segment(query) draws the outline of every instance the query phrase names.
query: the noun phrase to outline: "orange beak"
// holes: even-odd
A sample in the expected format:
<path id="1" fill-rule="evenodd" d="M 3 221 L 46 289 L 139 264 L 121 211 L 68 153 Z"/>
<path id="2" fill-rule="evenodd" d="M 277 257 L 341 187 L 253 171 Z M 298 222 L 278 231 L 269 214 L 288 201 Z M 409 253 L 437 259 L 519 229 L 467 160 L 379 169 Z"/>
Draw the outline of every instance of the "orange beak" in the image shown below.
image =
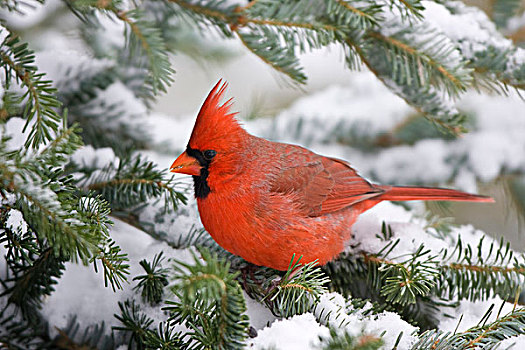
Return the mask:
<path id="1" fill-rule="evenodd" d="M 170 172 L 187 174 L 189 175 L 200 176 L 200 171 L 202 167 L 199 163 L 197 159 L 191 157 L 184 151 L 173 163 L 170 168 Z"/>

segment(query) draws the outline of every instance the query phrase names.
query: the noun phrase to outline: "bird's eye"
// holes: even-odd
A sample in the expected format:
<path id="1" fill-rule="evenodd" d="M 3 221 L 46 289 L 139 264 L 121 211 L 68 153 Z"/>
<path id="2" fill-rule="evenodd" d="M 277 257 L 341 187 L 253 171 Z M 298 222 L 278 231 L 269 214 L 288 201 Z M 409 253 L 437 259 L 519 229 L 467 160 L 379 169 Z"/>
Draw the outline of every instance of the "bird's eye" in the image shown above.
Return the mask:
<path id="1" fill-rule="evenodd" d="M 218 153 L 214 150 L 205 150 L 203 153 L 204 158 L 207 160 L 210 160 Z"/>

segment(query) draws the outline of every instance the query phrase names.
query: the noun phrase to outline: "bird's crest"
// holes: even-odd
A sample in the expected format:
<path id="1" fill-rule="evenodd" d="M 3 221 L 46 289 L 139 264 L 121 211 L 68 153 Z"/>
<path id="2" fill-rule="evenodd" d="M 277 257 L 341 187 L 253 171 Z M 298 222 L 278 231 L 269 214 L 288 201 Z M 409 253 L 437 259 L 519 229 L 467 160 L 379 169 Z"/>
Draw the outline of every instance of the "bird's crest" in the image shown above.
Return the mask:
<path id="1" fill-rule="evenodd" d="M 204 149 L 226 142 L 232 138 L 246 133 L 235 118 L 236 113 L 229 112 L 234 98 L 231 98 L 224 103 L 220 104 L 228 84 L 221 79 L 210 92 L 203 104 L 198 114 L 189 142 L 189 147 L 197 149 Z"/>

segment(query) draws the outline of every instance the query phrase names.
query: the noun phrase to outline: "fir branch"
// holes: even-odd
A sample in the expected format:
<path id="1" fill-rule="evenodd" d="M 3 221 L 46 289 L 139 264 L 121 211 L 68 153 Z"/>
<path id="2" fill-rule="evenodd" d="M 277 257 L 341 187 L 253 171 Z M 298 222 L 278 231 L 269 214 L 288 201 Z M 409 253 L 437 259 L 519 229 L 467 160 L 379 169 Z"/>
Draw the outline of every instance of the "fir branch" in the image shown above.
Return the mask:
<path id="1" fill-rule="evenodd" d="M 432 298 L 428 297 L 416 296 L 415 301 L 417 302 L 403 305 L 386 301 L 385 297 L 381 293 L 381 289 L 385 280 L 379 278 L 383 276 L 378 270 L 380 263 L 375 263 L 365 262 L 363 256 L 358 256 L 354 254 L 344 254 L 337 259 L 323 266 L 323 270 L 330 278 L 330 290 L 334 290 L 345 296 L 350 296 L 353 298 L 359 298 L 372 302 L 374 306 L 372 310 L 375 313 L 386 311 L 394 312 L 400 315 L 406 321 L 424 330 L 437 328 L 439 321 L 437 317 L 439 309 L 443 305 Z M 368 257 L 375 259 L 374 255 Z"/>
<path id="2" fill-rule="evenodd" d="M 123 253 L 121 249 L 109 236 L 109 226 L 113 224 L 109 218 L 111 211 L 109 205 L 100 195 L 95 195 L 89 192 L 88 196 L 81 198 L 79 205 L 81 209 L 79 212 L 82 217 L 84 222 L 91 224 L 95 229 L 103 235 L 100 240 L 96 251 L 94 251 L 89 261 L 94 266 L 95 272 L 98 272 L 98 263 L 100 262 L 103 271 L 104 279 L 104 283 L 106 287 L 110 284 L 113 290 L 122 289 L 122 282 L 127 282 L 127 276 L 129 273 L 129 259 L 126 253 Z"/>
<path id="3" fill-rule="evenodd" d="M 267 64 L 297 83 L 303 84 L 307 81 L 297 55 L 297 51 L 303 53 L 326 46 L 344 35 L 343 30 L 348 29 L 348 24 L 343 24 L 339 26 L 324 23 L 320 21 L 313 20 L 306 22 L 302 19 L 296 18 L 297 14 L 294 11 L 292 19 L 287 16 L 275 16 L 278 18 L 253 18 L 242 16 L 238 25 L 233 26 L 233 30 L 237 34 L 243 45 Z M 281 9 L 286 8 L 282 3 L 276 6 Z M 291 11 L 282 11 L 286 13 Z"/>
<path id="4" fill-rule="evenodd" d="M 148 73 L 145 80 L 141 85 L 142 93 L 148 97 L 150 89 L 154 96 L 166 91 L 173 81 L 174 70 L 172 69 L 167 52 L 167 47 L 162 35 L 161 30 L 152 21 L 146 20 L 147 14 L 138 6 L 131 10 L 125 11 L 119 9 L 120 5 L 118 1 L 110 0 L 105 1 L 97 0 L 67 0 L 68 5 L 78 16 L 86 22 L 96 22 L 96 19 L 91 17 L 90 9 L 94 9 L 112 14 L 126 25 L 126 36 L 127 40 L 126 45 L 127 52 L 126 57 L 128 61 L 137 61 L 139 70 L 142 70 L 146 64 Z"/>
<path id="5" fill-rule="evenodd" d="M 331 327 L 329 337 L 319 337 L 321 342 L 320 345 L 322 350 L 376 350 L 381 348 L 384 344 L 383 340 L 379 337 L 373 336 L 375 335 L 361 334 L 356 336 L 349 334 L 347 330 L 340 332 Z"/>
<path id="6" fill-rule="evenodd" d="M 412 349 L 425 350 L 423 349 L 441 350 L 455 348 L 453 349 L 495 348 L 502 340 L 521 335 L 525 333 L 525 309 L 514 310 L 506 315 L 499 318 L 493 322 L 488 324 L 479 325 L 460 333 L 451 334 L 436 330 L 428 331 L 420 335 L 420 339 L 412 347 Z M 484 315 L 484 319 L 488 317 L 488 315 Z M 493 310 L 489 310 L 489 315 L 492 311 Z"/>
<path id="7" fill-rule="evenodd" d="M 442 131 L 447 133 L 453 136 L 457 136 L 467 131 L 464 125 L 466 118 L 464 114 L 458 112 L 455 107 L 449 106 L 449 102 L 439 95 L 437 91 L 431 87 L 417 89 L 411 86 L 400 86 L 394 83 L 387 77 L 382 75 L 382 73 L 374 69 L 370 69 L 386 86 L 395 91 L 403 99 Z M 367 58 L 360 56 L 361 60 L 370 68 Z"/>
<path id="8" fill-rule="evenodd" d="M 48 346 L 49 348 L 79 350 L 109 350 L 117 347 L 117 343 L 114 338 L 113 334 L 107 334 L 107 328 L 104 322 L 86 327 L 81 325 L 83 324 L 77 320 L 77 316 L 75 316 L 70 318 L 66 326 L 62 328 L 56 328 L 57 334 L 52 340 Z"/>
<path id="9" fill-rule="evenodd" d="M 170 350 L 172 349 L 183 350 L 188 348 L 183 335 L 180 331 L 176 332 L 174 329 L 175 325 L 169 322 L 163 323 L 162 321 L 158 326 L 157 331 L 146 332 L 145 342 L 145 346 L 149 349 Z"/>
<path id="10" fill-rule="evenodd" d="M 98 263 L 100 261 L 104 275 L 104 283 L 106 287 L 110 284 L 113 290 L 122 289 L 122 282 L 127 282 L 127 276 L 129 273 L 129 259 L 126 253 L 122 253 L 121 249 L 112 239 L 107 239 L 105 243 L 100 245 L 98 253 L 95 253 L 90 260 L 94 266 L 95 272 L 98 272 Z"/>
<path id="11" fill-rule="evenodd" d="M 74 124 L 70 127 L 67 126 L 67 110 L 64 114 L 62 128 L 57 133 L 56 137 L 38 152 L 31 161 L 41 164 L 59 164 L 61 165 L 67 162 L 72 154 L 83 145 L 82 139 L 79 137 L 80 129 L 77 124 Z"/>
<path id="12" fill-rule="evenodd" d="M 505 244 L 502 239 L 499 244 L 491 243 L 486 254 L 484 251 L 484 237 L 480 240 L 476 249 L 464 244 L 459 237 L 452 253 L 444 251 L 441 258 L 442 263 L 441 268 L 442 272 L 437 280 L 436 291 L 437 296 L 454 296 L 459 299 L 483 300 L 497 294 L 503 299 L 511 298 L 521 289 L 525 279 L 525 256 L 515 257 L 509 243 Z"/>
<path id="13" fill-rule="evenodd" d="M 345 0 L 335 0 L 335 3 L 349 12 L 350 12 L 351 18 L 343 17 L 347 23 L 351 23 L 353 27 L 361 28 L 365 28 L 377 26 L 382 18 L 377 16 L 381 11 L 381 4 L 368 3 L 366 7 L 358 7 L 363 5 L 356 2 L 352 2 Z M 338 10 L 335 5 L 333 9 L 329 7 L 327 10 L 328 14 Z M 353 18 L 357 18 L 359 22 L 355 23 Z"/>
<path id="14" fill-rule="evenodd" d="M 443 130 L 455 135 L 466 131 L 463 125 L 466 119 L 447 99 L 442 92 L 454 97 L 465 91 L 467 87 L 483 83 L 487 85 L 494 84 L 494 76 L 479 74 L 481 63 L 471 62 L 456 48 L 460 43 L 454 43 L 442 33 L 438 32 L 427 23 L 416 21 L 422 18 L 423 5 L 420 0 L 398 0 L 388 4 L 360 3 L 333 0 L 321 4 L 311 1 L 256 1 L 248 6 L 233 8 L 224 6 L 218 0 L 207 3 L 199 1 L 169 0 L 198 24 L 205 21 L 219 27 L 227 38 L 236 33 L 246 47 L 279 72 L 301 84 L 306 81 L 295 50 L 302 51 L 338 42 L 345 49 L 347 65 L 353 70 L 361 60 L 387 86 Z M 508 84 L 517 88 L 524 87 L 522 70 L 510 66 L 498 71 L 492 64 L 487 71 L 496 73 L 499 85 L 504 87 Z M 390 11 L 388 23 L 382 15 Z M 281 42 L 287 43 L 285 48 Z"/>
<path id="15" fill-rule="evenodd" d="M 126 158 L 137 149 L 145 149 L 149 148 L 150 134 L 141 130 L 138 123 L 138 116 L 122 105 L 123 101 L 115 101 L 109 104 L 104 101 L 103 95 L 106 91 L 100 91 L 95 99 L 89 101 L 85 104 L 74 104 L 70 105 L 69 114 L 70 121 L 82 125 L 81 134 L 84 143 L 93 146 L 93 148 L 101 148 L 110 147 L 119 157 Z M 146 98 L 149 96 L 136 96 L 140 98 Z M 100 110 L 104 111 L 101 115 Z M 143 81 L 141 83 L 143 87 Z"/>
<path id="16" fill-rule="evenodd" d="M 46 239 L 53 248 L 59 255 L 66 256 L 70 256 L 75 261 L 79 260 L 87 264 L 88 258 L 95 249 L 99 237 L 92 232 L 89 227 L 74 219 L 73 214 L 66 212 L 60 203 L 48 197 L 50 194 L 47 190 L 34 183 L 21 181 L 16 177 L 12 187 L 13 192 L 18 196 L 20 209 L 24 215 L 24 218 L 28 223 L 42 239 Z"/>
<path id="17" fill-rule="evenodd" d="M 0 343 L 3 349 L 23 350 L 41 348 L 45 346 L 48 340 L 48 324 L 33 309 L 33 318 L 29 320 L 27 319 L 23 319 L 17 309 L 12 307 L 5 307 L 0 312 Z"/>
<path id="18" fill-rule="evenodd" d="M 244 347 L 244 341 L 248 334 L 248 317 L 244 314 L 246 307 L 240 286 L 235 280 L 236 275 L 229 272 L 229 263 L 220 261 L 213 255 L 206 250 L 200 249 L 202 260 L 194 256 L 194 265 L 178 262 L 176 263 L 174 276 L 176 283 L 172 290 L 181 301 L 166 303 L 170 306 L 164 308 L 171 313 L 170 321 L 184 324 L 191 330 L 188 335 L 194 343 L 201 347 L 211 347 L 219 349 L 240 349 Z"/>
<path id="19" fill-rule="evenodd" d="M 129 26 L 131 35 L 128 36 L 128 48 L 130 51 L 130 55 L 134 55 L 136 50 L 144 52 L 147 57 L 150 75 L 146 82 L 152 89 L 156 96 L 159 92 L 166 92 L 167 87 L 173 82 L 172 76 L 174 72 L 170 65 L 169 58 L 166 53 L 167 50 L 159 29 L 154 26 L 153 23 L 144 20 L 144 14 L 138 9 L 126 12 L 122 11 L 116 11 L 115 15 Z"/>
<path id="20" fill-rule="evenodd" d="M 0 4 L 0 8 L 5 9 L 6 9 L 11 12 L 15 12 L 22 15 L 24 14 L 23 8 L 32 9 L 36 7 L 36 4 L 44 4 L 45 0 L 3 0 Z"/>
<path id="21" fill-rule="evenodd" d="M 107 187 L 112 187 L 122 185 L 151 185 L 155 184 L 161 188 L 167 189 L 168 187 L 167 185 L 159 181 L 148 180 L 144 179 L 114 179 L 114 180 L 103 182 L 95 183 L 88 186 L 89 190 L 99 191 Z"/>
<path id="22" fill-rule="evenodd" d="M 193 246 L 208 246 L 210 236 L 205 230 L 204 228 L 199 228 L 192 224 L 188 233 L 183 235 L 180 235 L 177 241 L 173 242 L 173 246 L 177 249 L 181 249 L 186 248 Z"/>
<path id="23" fill-rule="evenodd" d="M 473 79 L 474 77 L 473 86 L 477 88 L 486 88 L 495 92 L 505 94 L 509 86 L 519 89 L 525 89 L 525 65 L 520 57 L 522 57 L 522 52 L 506 40 L 501 33 L 496 30 L 493 26 L 487 26 L 485 21 L 486 17 L 481 10 L 474 7 L 470 7 L 460 2 L 450 2 L 443 4 L 450 13 L 451 16 L 467 16 L 476 23 L 483 34 L 473 33 L 466 33 L 466 36 L 461 36 L 454 39 L 461 50 L 463 55 L 468 61 L 468 67 L 474 70 Z M 488 36 L 492 37 L 494 41 L 501 41 L 501 45 L 479 38 L 484 36 Z"/>
<path id="24" fill-rule="evenodd" d="M 30 230 L 23 232 L 22 227 L 18 227 L 16 231 L 6 227 L 6 222 L 8 217 L 13 209 L 5 206 L 0 206 L 0 244 L 5 244 L 6 250 L 7 250 L 4 256 L 7 261 L 16 261 L 31 264 L 33 261 L 33 256 L 38 255 L 41 249 L 40 244 L 33 234 Z"/>
<path id="25" fill-rule="evenodd" d="M 96 8 L 101 10 L 105 10 L 112 11 L 116 10 L 120 1 L 121 0 L 65 0 L 73 9 L 83 10 L 84 11 L 90 8 Z"/>
<path id="26" fill-rule="evenodd" d="M 435 279 L 439 271 L 437 265 L 436 256 L 431 256 L 430 251 L 425 249 L 421 244 L 420 247 L 404 261 L 394 262 L 363 254 L 365 262 L 376 264 L 380 262 L 381 266 L 377 270 L 378 277 L 374 279 L 378 288 L 380 288 L 381 295 L 385 297 L 387 302 L 393 302 L 403 305 L 415 303 L 418 296 L 424 297 L 428 295 L 435 284 Z M 393 248 L 394 243 L 383 248 L 387 253 L 378 253 L 385 258 L 389 250 Z"/>
<path id="27" fill-rule="evenodd" d="M 269 38 L 270 42 L 277 43 L 279 42 L 275 34 L 263 27 L 258 29 L 259 33 L 258 34 L 237 32 L 242 43 L 246 47 L 253 53 L 263 60 L 267 64 L 271 66 L 277 71 L 287 76 L 301 84 L 305 83 L 307 78 L 299 64 L 299 60 L 295 56 L 293 49 L 276 45 L 268 45 L 267 38 Z"/>
<path id="28" fill-rule="evenodd" d="M 164 171 L 158 170 L 153 162 L 145 160 L 139 155 L 121 160 L 116 168 L 112 163 L 108 165 L 98 173 L 95 179 L 89 179 L 89 183 L 84 186 L 89 190 L 101 194 L 110 203 L 112 207 L 121 208 L 129 208 L 138 204 L 143 203 L 152 198 L 158 198 L 164 195 L 165 201 L 165 210 L 176 209 L 181 202 L 186 204 L 186 198 L 182 192 L 178 191 L 174 188 L 175 183 L 173 177 L 165 179 Z"/>
<path id="29" fill-rule="evenodd" d="M 476 257 L 474 254 L 475 250 L 469 245 L 464 247 L 460 237 L 451 254 L 446 250 L 439 254 L 439 264 L 435 258 L 429 259 L 423 264 L 423 270 L 431 274 L 423 284 L 418 286 L 417 290 L 420 295 L 425 296 L 431 293 L 441 298 L 445 297 L 449 300 L 467 299 L 473 301 L 486 299 L 494 295 L 498 295 L 505 299 L 510 298 L 516 294 L 525 280 L 525 262 L 522 256 L 520 260 L 514 256 L 509 244 L 503 244 L 503 240 L 498 247 L 493 242 L 485 256 L 483 252 L 483 238 L 479 241 Z M 375 279 L 377 288 L 381 287 L 381 293 L 386 296 L 393 291 L 401 292 L 400 287 L 405 287 L 405 283 L 412 283 L 413 279 L 409 277 L 418 274 L 411 270 L 415 266 L 407 265 L 407 261 L 400 263 L 389 260 L 385 258 L 396 243 L 391 241 L 383 248 L 387 254 L 381 253 L 375 256 L 362 252 L 365 262 L 381 266 L 376 272 L 381 278 Z M 414 253 L 414 257 L 422 257 L 423 245 Z M 394 269 L 393 278 L 382 274 Z M 420 266 L 416 265 L 416 271 Z M 427 266 L 430 270 L 426 270 Z"/>
<path id="30" fill-rule="evenodd" d="M 249 296 L 265 305 L 276 317 L 287 317 L 311 311 L 315 308 L 319 301 L 320 296 L 327 291 L 328 278 L 315 261 L 304 265 L 293 256 L 288 269 L 285 273 L 268 268 L 254 265 L 247 262 L 242 259 L 227 252 L 210 239 L 207 243 L 205 240 L 202 244 L 217 253 L 223 258 L 231 262 L 230 272 L 240 273 L 236 279 Z"/>
<path id="31" fill-rule="evenodd" d="M 139 263 L 146 273 L 145 275 L 140 275 L 133 278 L 134 281 L 137 280 L 139 281 L 133 290 L 140 291 L 143 300 L 153 305 L 160 303 L 163 299 L 164 289 L 168 284 L 167 273 L 169 269 L 162 268 L 161 264 L 164 258 L 163 256 L 163 252 L 155 255 L 152 264 L 148 263 L 145 259 L 141 260 Z"/>
<path id="32" fill-rule="evenodd" d="M 317 32 L 324 31 L 326 35 L 327 33 L 341 31 L 348 28 L 349 24 L 328 23 L 312 18 L 316 11 L 320 9 L 319 7 L 314 7 L 318 2 L 305 0 L 301 6 L 297 3 L 285 3 L 278 1 L 266 1 L 263 6 L 255 6 L 251 7 L 246 11 L 237 19 L 238 23 L 232 30 L 236 31 L 240 28 L 252 25 L 259 25 L 275 27 L 295 28 L 311 30 L 310 34 L 314 34 Z"/>
<path id="33" fill-rule="evenodd" d="M 419 20 L 423 18 L 422 11 L 424 7 L 420 0 L 394 0 L 390 2 L 390 8 L 396 8 L 405 20 L 410 20 L 414 19 Z"/>
<path id="34" fill-rule="evenodd" d="M 525 266 L 512 267 L 494 266 L 483 266 L 468 264 L 461 264 L 453 263 L 445 267 L 452 270 L 460 270 L 473 272 L 494 273 L 510 274 L 511 273 L 521 274 L 525 274 Z"/>
<path id="35" fill-rule="evenodd" d="M 151 325 L 155 322 L 151 318 L 141 311 L 139 306 L 135 304 L 135 301 L 131 300 L 127 300 L 123 303 L 119 301 L 118 305 L 120 309 L 120 314 L 114 314 L 115 318 L 121 322 L 122 326 L 113 326 L 112 329 L 122 332 L 128 337 L 128 348 L 133 349 L 134 343 L 138 349 L 145 349 L 145 342 L 150 332 L 152 332 Z"/>
<path id="36" fill-rule="evenodd" d="M 8 183 L 7 190 L 16 195 L 18 199 L 16 207 L 22 212 L 25 220 L 34 234 L 51 247 L 56 255 L 67 260 L 80 261 L 86 264 L 95 255 L 100 254 L 101 245 L 108 249 L 103 255 L 106 260 L 116 262 L 121 256 L 117 252 L 120 248 L 113 246 L 103 246 L 109 234 L 108 227 L 111 223 L 107 217 L 109 213 L 109 206 L 99 197 L 94 197 L 89 194 L 85 197 L 77 197 L 73 192 L 71 185 L 71 178 L 63 178 L 61 174 L 62 170 L 59 163 L 64 163 L 68 159 L 64 156 L 70 154 L 78 147 L 78 139 L 73 129 L 63 129 L 56 141 L 51 143 L 38 154 L 28 158 L 19 153 L 10 153 L 0 167 L 0 176 L 4 183 Z M 126 269 L 123 264 L 114 276 L 119 279 L 119 274 Z M 112 279 L 113 274 L 109 273 L 104 276 Z"/>
<path id="37" fill-rule="evenodd" d="M 89 67 L 83 69 L 75 67 L 78 71 L 69 72 L 65 78 L 65 82 L 61 82 L 57 84 L 59 89 L 58 96 L 64 106 L 71 106 L 70 109 L 75 110 L 81 110 L 81 105 L 85 105 L 89 103 L 99 96 L 100 92 L 105 90 L 118 79 L 117 69 L 112 65 L 99 70 L 92 71 L 94 70 Z"/>
<path id="38" fill-rule="evenodd" d="M 505 27 L 509 19 L 519 14 L 519 11 L 523 4 L 521 0 L 494 0 L 490 2 L 491 6 L 491 16 L 498 27 Z"/>
<path id="39" fill-rule="evenodd" d="M 252 52 L 277 71 L 287 76 L 299 84 L 305 83 L 306 79 L 296 55 L 294 46 L 298 46 L 302 52 L 308 47 L 317 48 L 328 44 L 338 30 L 335 26 L 316 21 L 302 22 L 293 21 L 300 16 L 294 11 L 304 7 L 298 7 L 296 3 L 268 2 L 243 8 L 238 8 L 229 15 L 210 6 L 192 4 L 181 0 L 170 0 L 182 8 L 213 19 L 215 24 L 220 23 L 226 36 L 231 36 L 231 31 L 235 32 L 243 44 Z M 289 43 L 292 39 L 293 45 L 281 46 L 282 38 Z M 272 18 L 260 17 L 262 13 L 271 14 Z M 309 32 L 300 32 L 304 30 Z M 224 29 L 228 26 L 228 30 Z"/>
<path id="40" fill-rule="evenodd" d="M 64 259 L 54 255 L 52 247 L 40 251 L 38 255 L 32 256 L 33 260 L 31 262 L 11 260 L 6 260 L 11 274 L 3 281 L 7 286 L 1 294 L 3 296 L 8 296 L 8 301 L 18 307 L 21 311 L 25 319 L 36 322 L 39 316 L 35 311 L 40 309 L 43 296 L 50 295 L 53 291 L 58 278 L 60 278 L 64 269 Z"/>
<path id="41" fill-rule="evenodd" d="M 486 299 L 496 295 L 505 300 L 515 297 L 525 281 L 525 261 L 523 256 L 516 257 L 508 244 L 492 243 L 487 247 L 482 237 L 476 249 L 459 239 L 452 251 L 444 250 L 433 254 L 422 245 L 414 253 L 399 257 L 389 257 L 397 246 L 399 239 L 393 240 L 392 231 L 387 225 L 383 225 L 382 236 L 386 243 L 380 251 L 374 254 L 361 251 L 361 257 L 353 255 L 344 255 L 339 259 L 326 265 L 324 269 L 331 278 L 331 288 L 347 295 L 369 299 L 387 305 L 386 310 L 397 312 L 406 320 L 426 329 L 436 326 L 435 313 L 446 303 L 450 304 L 465 299 L 473 301 Z M 438 226 L 444 226 L 443 222 Z"/>
<path id="42" fill-rule="evenodd" d="M 97 252 L 109 235 L 108 228 L 110 223 L 107 218 L 109 211 L 107 204 L 97 197 L 78 197 L 72 184 L 72 178 L 63 175 L 64 166 L 70 156 L 81 144 L 76 127 L 67 128 L 66 115 L 62 118 L 63 126 L 57 133 L 56 139 L 35 151 L 8 152 L 0 145 L 0 187 L 3 192 L 11 193 L 17 199 L 12 208 L 20 211 L 27 226 L 27 232 L 15 232 L 7 231 L 4 240 L 10 244 L 6 258 L 9 269 L 9 275 L 4 282 L 5 290 L 3 295 L 9 295 L 9 301 L 21 309 L 24 318 L 31 320 L 39 316 L 34 311 L 39 308 L 42 297 L 51 293 L 57 278 L 61 276 L 65 261 L 81 261 L 86 264 Z M 120 270 L 106 271 L 105 279 L 122 279 L 125 271 L 122 265 Z M 115 249 L 121 249 L 112 245 L 105 252 L 106 261 L 116 262 Z"/>
<path id="43" fill-rule="evenodd" d="M 392 82 L 388 76 L 388 73 L 383 72 L 384 67 L 380 68 L 372 62 L 373 56 L 368 55 L 360 46 L 350 39 L 346 39 L 346 43 L 359 57 L 361 62 L 386 86 L 392 90 L 420 113 L 438 126 L 443 130 L 448 132 L 452 135 L 458 135 L 466 131 L 462 125 L 465 119 L 464 115 L 460 114 L 454 109 L 450 109 L 442 97 L 438 95 L 434 89 L 429 88 L 423 89 L 419 89 L 407 86 L 400 86 Z"/>
<path id="44" fill-rule="evenodd" d="M 185 0 L 168 0 L 168 1 L 178 5 L 180 8 L 185 9 L 198 14 L 206 18 L 212 18 L 226 22 L 232 22 L 233 18 L 228 15 L 228 10 L 224 11 L 215 5 L 214 1 L 207 3 L 203 1 L 199 1 L 195 4 Z"/>
<path id="45" fill-rule="evenodd" d="M 21 99 L 28 99 L 22 116 L 27 119 L 23 132 L 31 125 L 31 129 L 26 140 L 26 147 L 30 146 L 35 149 L 42 144 L 53 139 L 60 125 L 61 117 L 55 110 L 61 106 L 55 95 L 57 90 L 52 86 L 52 81 L 46 80 L 44 73 L 37 73 L 37 68 L 34 64 L 34 55 L 32 51 L 27 48 L 27 44 L 21 42 L 16 36 L 9 34 L 0 46 L 0 65 L 5 69 L 6 75 L 6 81 L 10 81 L 14 79 L 17 83 L 26 88 L 26 92 Z"/>
<path id="46" fill-rule="evenodd" d="M 401 86 L 415 84 L 422 87 L 428 84 L 436 85 L 445 89 L 449 95 L 456 95 L 460 92 L 465 91 L 468 84 L 471 79 L 469 70 L 461 66 L 452 66 L 446 62 L 456 49 L 444 36 L 437 33 L 427 32 L 420 32 L 421 37 L 429 34 L 430 38 L 425 38 L 420 42 L 413 40 L 409 44 L 407 40 L 403 40 L 405 33 L 413 34 L 412 29 L 403 31 L 390 36 L 386 36 L 378 32 L 369 32 L 366 36 L 375 40 L 374 47 L 385 45 L 390 48 L 384 52 L 391 57 L 387 58 L 395 65 L 391 70 L 395 81 Z M 396 66 L 398 62 L 402 63 L 400 67 Z"/>
<path id="47" fill-rule="evenodd" d="M 275 279 L 270 282 L 270 288 L 263 294 L 265 294 L 261 301 L 265 303 L 275 315 L 282 317 L 290 317 L 294 315 L 301 314 L 312 310 L 319 301 L 319 297 L 327 291 L 326 286 L 328 279 L 317 265 L 317 261 L 306 264 L 300 264 L 300 258 L 296 259 L 294 254 L 289 267 L 283 278 Z"/>
<path id="48" fill-rule="evenodd" d="M 474 56 L 470 60 L 469 64 L 474 70 L 474 85 L 477 89 L 482 88 L 499 93 L 507 94 L 509 86 L 518 89 L 525 90 L 525 63 L 520 62 L 520 59 L 513 59 L 513 56 L 519 57 L 520 52 L 514 48 L 505 49 L 489 46 L 484 50 L 476 52 Z"/>

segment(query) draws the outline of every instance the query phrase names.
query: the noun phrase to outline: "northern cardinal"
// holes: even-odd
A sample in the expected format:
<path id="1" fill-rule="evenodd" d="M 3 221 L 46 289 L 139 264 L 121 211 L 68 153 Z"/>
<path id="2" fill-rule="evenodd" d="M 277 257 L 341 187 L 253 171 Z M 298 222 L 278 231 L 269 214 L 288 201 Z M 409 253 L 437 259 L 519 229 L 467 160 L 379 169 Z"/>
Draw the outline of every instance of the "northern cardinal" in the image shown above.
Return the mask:
<path id="1" fill-rule="evenodd" d="M 317 260 L 322 266 L 343 251 L 345 241 L 350 239 L 352 226 L 360 214 L 382 201 L 437 200 L 493 202 L 493 198 L 447 189 L 424 187 L 397 187 L 373 184 L 364 179 L 345 161 L 320 155 L 300 146 L 269 141 L 249 134 L 240 125 L 230 111 L 232 99 L 221 105 L 221 100 L 228 85 L 219 81 L 206 98 L 197 117 L 187 148 L 174 162 L 170 168 L 171 172 L 193 175 L 195 195 L 202 223 L 216 242 L 226 250 L 254 264 L 270 267 L 279 270 L 287 270 L 294 253 L 305 263 Z"/>

